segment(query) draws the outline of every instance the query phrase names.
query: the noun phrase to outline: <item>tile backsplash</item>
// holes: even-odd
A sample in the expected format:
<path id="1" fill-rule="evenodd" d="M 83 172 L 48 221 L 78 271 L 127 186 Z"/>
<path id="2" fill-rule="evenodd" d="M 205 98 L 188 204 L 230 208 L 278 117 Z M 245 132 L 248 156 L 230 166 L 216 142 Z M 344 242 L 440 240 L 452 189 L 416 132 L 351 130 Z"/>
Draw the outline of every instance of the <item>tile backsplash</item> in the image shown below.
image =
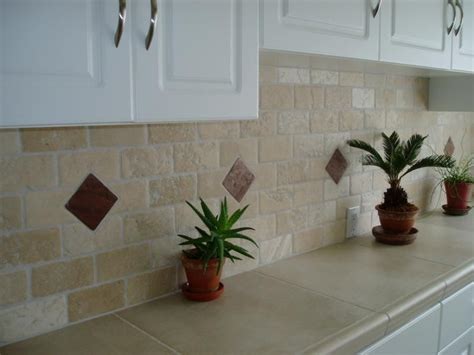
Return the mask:
<path id="1" fill-rule="evenodd" d="M 343 240 L 346 208 L 356 205 L 362 206 L 358 234 L 368 232 L 377 221 L 373 206 L 380 201 L 386 184 L 383 174 L 371 168 L 363 168 L 359 162 L 360 154 L 343 143 L 350 138 L 359 138 L 380 145 L 380 133 L 396 130 L 405 138 L 415 132 L 431 135 L 423 153 L 442 152 L 450 136 L 456 148 L 455 155 L 474 153 L 474 118 L 472 113 L 440 113 L 427 111 L 428 79 L 408 76 L 364 72 L 351 66 L 334 66 L 332 60 L 307 56 L 262 53 L 260 68 L 260 115 L 259 120 L 174 124 L 0 130 L 0 343 L 11 342 L 152 299 L 177 290 L 181 276 L 177 233 L 192 232 L 192 227 L 199 222 L 184 202 L 202 197 L 215 207 L 220 199 L 227 195 L 232 208 L 251 204 L 242 223 L 253 227 L 261 249 L 251 249 L 256 259 L 225 265 L 226 276 Z M 90 172 L 119 198 L 94 232 L 90 230 L 63 206 Z M 425 211 L 445 200 L 432 192 L 436 181 L 426 169 L 408 177 L 404 183 L 411 199 Z M 240 204 L 235 201 L 221 184 L 238 156 L 256 177 Z M 350 164 L 336 185 L 324 168 L 337 147 Z"/>

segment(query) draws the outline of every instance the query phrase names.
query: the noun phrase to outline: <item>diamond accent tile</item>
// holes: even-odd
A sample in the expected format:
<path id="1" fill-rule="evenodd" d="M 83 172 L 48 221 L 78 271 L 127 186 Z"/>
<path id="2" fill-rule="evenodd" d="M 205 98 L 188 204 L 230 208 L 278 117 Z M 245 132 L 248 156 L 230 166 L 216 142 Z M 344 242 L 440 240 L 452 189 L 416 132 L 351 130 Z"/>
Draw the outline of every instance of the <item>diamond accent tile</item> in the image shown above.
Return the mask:
<path id="1" fill-rule="evenodd" d="M 66 204 L 65 208 L 70 212 L 90 229 L 95 230 L 100 223 L 114 205 L 118 199 L 101 181 L 92 174 L 89 174 Z"/>
<path id="2" fill-rule="evenodd" d="M 242 160 L 239 157 L 234 163 L 230 170 L 224 179 L 222 183 L 225 188 L 231 195 L 236 201 L 240 202 L 243 198 L 249 189 L 251 185 L 255 179 L 255 175 L 250 171 Z"/>
<path id="3" fill-rule="evenodd" d="M 328 173 L 336 184 L 338 184 L 344 173 L 349 165 L 348 162 L 339 149 L 336 149 L 325 168 Z"/>
<path id="4" fill-rule="evenodd" d="M 451 137 L 449 137 L 447 142 L 444 148 L 444 154 L 448 156 L 452 156 L 454 154 L 455 148 L 454 144 Z"/>

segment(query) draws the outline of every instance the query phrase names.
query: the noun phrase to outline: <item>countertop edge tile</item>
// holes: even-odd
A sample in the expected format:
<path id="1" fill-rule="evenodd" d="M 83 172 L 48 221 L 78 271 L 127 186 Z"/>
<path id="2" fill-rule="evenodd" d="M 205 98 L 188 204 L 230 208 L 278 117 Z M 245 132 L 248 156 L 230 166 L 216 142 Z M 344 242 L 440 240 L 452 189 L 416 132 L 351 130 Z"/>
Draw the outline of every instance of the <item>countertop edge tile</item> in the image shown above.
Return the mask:
<path id="1" fill-rule="evenodd" d="M 303 350 L 302 354 L 343 354 L 354 353 L 355 349 L 359 350 L 368 346 L 383 337 L 386 333 L 387 326 L 389 322 L 389 317 L 383 313 L 375 313 L 359 321 L 346 327 L 336 333 L 309 347 Z"/>
<path id="2" fill-rule="evenodd" d="M 447 298 L 458 290 L 465 286 L 471 282 L 474 282 L 474 258 L 457 267 L 452 270 L 446 274 L 441 276 L 446 284 L 446 289 L 443 298 Z"/>

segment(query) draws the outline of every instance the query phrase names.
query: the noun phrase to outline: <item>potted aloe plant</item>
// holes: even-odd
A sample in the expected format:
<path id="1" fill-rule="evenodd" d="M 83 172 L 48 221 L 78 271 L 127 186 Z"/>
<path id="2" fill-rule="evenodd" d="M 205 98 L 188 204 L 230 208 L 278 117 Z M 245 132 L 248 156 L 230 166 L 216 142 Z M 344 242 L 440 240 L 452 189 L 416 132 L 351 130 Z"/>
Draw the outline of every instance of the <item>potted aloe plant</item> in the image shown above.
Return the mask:
<path id="1" fill-rule="evenodd" d="M 402 178 L 413 171 L 426 167 L 449 168 L 453 166 L 454 162 L 450 157 L 443 155 L 432 155 L 424 158 L 418 159 L 424 140 L 429 136 L 413 135 L 406 141 L 402 141 L 395 130 L 389 137 L 382 132 L 383 142 L 383 157 L 372 145 L 360 140 L 349 140 L 348 144 L 352 147 L 360 149 L 368 153 L 362 157 L 362 165 L 377 166 L 386 173 L 389 187 L 384 194 L 384 201 L 375 207 L 378 212 L 382 230 L 380 234 L 376 226 L 373 231 L 378 241 L 389 244 L 407 244 L 414 241 L 413 228 L 416 216 L 419 210 L 416 206 L 408 202 L 408 195 L 401 185 Z"/>
<path id="2" fill-rule="evenodd" d="M 460 160 L 457 164 L 447 169 L 440 169 L 438 170 L 445 188 L 447 200 L 447 204 L 442 206 L 447 214 L 456 215 L 463 215 L 468 213 L 470 209 L 468 205 L 471 195 L 471 190 L 474 183 L 474 177 L 471 171 L 474 167 L 474 155 L 469 158 Z"/>
<path id="3" fill-rule="evenodd" d="M 215 299 L 221 295 L 224 289 L 223 285 L 220 280 L 225 259 L 230 259 L 233 263 L 237 260 L 242 260 L 240 256 L 254 258 L 246 249 L 231 242 L 237 240 L 246 240 L 258 247 L 257 243 L 251 238 L 242 233 L 254 229 L 249 227 L 234 228 L 234 225 L 238 222 L 249 206 L 237 210 L 230 214 L 228 210 L 227 201 L 225 197 L 220 204 L 219 214 L 214 215 L 204 201 L 200 199 L 201 211 L 186 200 L 186 202 L 204 224 L 207 230 L 195 226 L 200 237 L 194 238 L 182 234 L 178 235 L 185 240 L 179 245 L 192 248 L 183 250 L 181 259 L 188 281 L 183 287 L 183 294 L 190 299 L 200 301 L 209 301 Z"/>

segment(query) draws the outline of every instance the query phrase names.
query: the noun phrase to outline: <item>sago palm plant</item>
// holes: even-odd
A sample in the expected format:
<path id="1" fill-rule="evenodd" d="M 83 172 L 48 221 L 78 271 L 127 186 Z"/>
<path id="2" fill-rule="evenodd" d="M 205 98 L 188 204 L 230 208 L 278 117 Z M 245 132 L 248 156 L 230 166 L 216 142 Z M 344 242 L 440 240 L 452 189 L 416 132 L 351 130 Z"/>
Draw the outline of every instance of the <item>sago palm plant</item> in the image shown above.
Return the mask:
<path id="1" fill-rule="evenodd" d="M 395 130 L 389 137 L 382 132 L 383 142 L 383 158 L 373 146 L 361 140 L 349 140 L 347 143 L 352 147 L 360 149 L 368 153 L 362 157 L 362 165 L 375 166 L 381 168 L 386 174 L 390 186 L 384 194 L 384 202 L 380 207 L 386 210 L 402 210 L 410 207 L 407 194 L 400 184 L 403 177 L 415 170 L 428 167 L 447 168 L 453 167 L 454 161 L 448 156 L 435 154 L 424 158 L 418 159 L 423 143 L 428 136 L 422 136 L 418 134 L 414 134 L 406 141 L 402 141 Z"/>

